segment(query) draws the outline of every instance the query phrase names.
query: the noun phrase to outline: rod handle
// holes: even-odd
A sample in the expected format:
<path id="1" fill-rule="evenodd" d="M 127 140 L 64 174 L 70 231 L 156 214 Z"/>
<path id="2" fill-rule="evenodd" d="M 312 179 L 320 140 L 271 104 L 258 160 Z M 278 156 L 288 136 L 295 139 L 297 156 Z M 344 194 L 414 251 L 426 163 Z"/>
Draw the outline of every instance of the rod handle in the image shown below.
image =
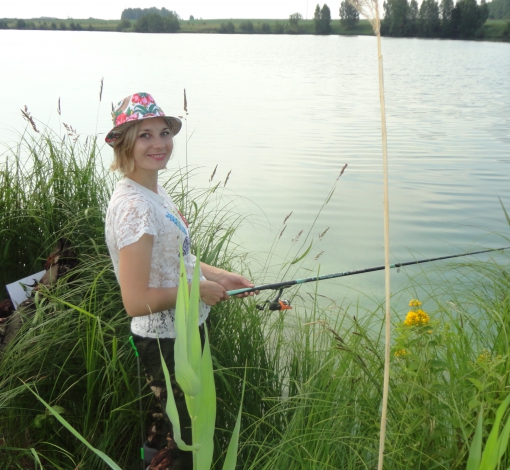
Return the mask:
<path id="1" fill-rule="evenodd" d="M 139 354 L 137 349 L 134 343 L 133 337 L 131 335 L 129 338 L 129 342 L 134 351 L 137 358 L 139 357 Z"/>

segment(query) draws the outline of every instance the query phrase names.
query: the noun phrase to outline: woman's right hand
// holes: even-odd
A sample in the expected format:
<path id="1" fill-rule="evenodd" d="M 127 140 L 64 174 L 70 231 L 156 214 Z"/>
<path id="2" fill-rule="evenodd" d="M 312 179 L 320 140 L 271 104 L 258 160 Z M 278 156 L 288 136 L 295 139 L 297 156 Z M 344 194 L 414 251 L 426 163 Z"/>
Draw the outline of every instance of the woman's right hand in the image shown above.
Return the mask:
<path id="1" fill-rule="evenodd" d="M 215 282 L 211 281 L 200 281 L 200 297 L 203 302 L 208 305 L 213 306 L 219 302 L 224 301 L 229 299 L 226 289 L 219 284 Z"/>

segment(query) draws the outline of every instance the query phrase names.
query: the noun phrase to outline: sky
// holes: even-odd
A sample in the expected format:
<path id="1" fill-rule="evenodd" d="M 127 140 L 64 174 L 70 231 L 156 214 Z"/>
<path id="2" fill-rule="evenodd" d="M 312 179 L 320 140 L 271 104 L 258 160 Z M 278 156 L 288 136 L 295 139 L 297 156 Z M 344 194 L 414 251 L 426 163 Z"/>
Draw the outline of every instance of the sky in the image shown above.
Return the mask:
<path id="1" fill-rule="evenodd" d="M 188 19 L 191 14 L 196 18 L 211 19 L 243 18 L 256 19 L 287 19 L 291 13 L 300 12 L 304 18 L 312 19 L 317 2 L 313 0 L 259 0 L 255 1 L 237 0 L 126 0 L 18 0 L 11 1 L 2 0 L 0 8 L 0 18 L 37 18 L 42 16 L 55 17 L 61 19 L 69 18 L 80 19 L 96 18 L 105 19 L 120 19 L 121 12 L 126 8 L 146 8 L 150 7 L 165 8 L 175 11 L 183 19 Z M 332 14 L 333 19 L 339 18 L 339 9 L 341 0 L 333 0 L 327 2 Z"/>

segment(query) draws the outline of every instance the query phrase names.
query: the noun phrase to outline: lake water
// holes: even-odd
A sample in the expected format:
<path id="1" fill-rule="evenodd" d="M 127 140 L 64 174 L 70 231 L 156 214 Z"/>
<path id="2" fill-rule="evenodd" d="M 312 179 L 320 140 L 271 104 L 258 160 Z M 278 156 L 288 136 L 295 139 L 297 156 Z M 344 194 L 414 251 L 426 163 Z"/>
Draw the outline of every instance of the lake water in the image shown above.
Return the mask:
<path id="1" fill-rule="evenodd" d="M 57 129 L 63 121 L 85 135 L 109 131 L 111 104 L 136 91 L 149 91 L 168 114 L 183 115 L 183 88 L 187 91 L 189 113 L 187 123 L 189 165 L 199 167 L 191 184 L 207 187 L 215 165 L 219 165 L 213 184 L 231 173 L 223 194 L 226 200 L 233 200 L 237 211 L 250 216 L 238 238 L 244 250 L 251 252 L 250 265 L 256 283 L 308 276 L 320 269 L 321 274 L 383 265 L 382 158 L 376 39 L 371 37 L 168 35 L 35 31 L 0 31 L 3 93 L 3 110 L 0 120 L 0 142 L 15 141 L 25 125 L 18 110 L 26 104 L 35 118 Z M 392 263 L 508 245 L 500 236 L 509 232 L 498 197 L 510 208 L 510 44 L 499 43 L 382 38 L 386 94 L 390 183 L 390 230 Z M 338 302 L 354 302 L 360 294 L 382 299 L 383 272 L 321 283 L 320 292 Z M 285 261 L 292 261 L 345 163 L 347 167 L 332 196 L 315 223 L 305 245 L 315 243 L 304 263 L 281 269 Z M 177 137 L 173 167 L 185 166 L 186 148 L 185 131 Z M 406 275 L 393 273 L 392 281 L 396 292 Z M 102 153 L 107 166 L 112 152 L 105 146 Z M 103 100 L 99 103 L 99 82 L 104 77 Z M 62 117 L 57 114 L 57 100 L 61 98 Z M 280 239 L 285 217 L 292 212 Z M 305 230 L 297 243 L 292 241 L 301 230 Z"/>

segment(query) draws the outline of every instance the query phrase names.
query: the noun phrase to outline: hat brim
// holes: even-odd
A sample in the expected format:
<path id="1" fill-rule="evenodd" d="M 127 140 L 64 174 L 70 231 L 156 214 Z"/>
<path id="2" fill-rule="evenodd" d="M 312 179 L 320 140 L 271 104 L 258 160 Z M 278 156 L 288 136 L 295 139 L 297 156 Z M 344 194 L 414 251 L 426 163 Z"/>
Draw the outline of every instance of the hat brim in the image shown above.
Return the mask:
<path id="1" fill-rule="evenodd" d="M 139 119 L 125 122 L 122 124 L 113 128 L 105 137 L 105 142 L 112 147 L 114 147 L 116 141 L 120 136 L 124 132 L 130 127 L 134 124 L 146 119 L 152 119 L 158 117 L 162 118 L 167 122 L 169 126 L 172 131 L 173 136 L 178 134 L 182 127 L 182 122 L 179 118 L 171 116 L 153 116 L 143 119 Z"/>

